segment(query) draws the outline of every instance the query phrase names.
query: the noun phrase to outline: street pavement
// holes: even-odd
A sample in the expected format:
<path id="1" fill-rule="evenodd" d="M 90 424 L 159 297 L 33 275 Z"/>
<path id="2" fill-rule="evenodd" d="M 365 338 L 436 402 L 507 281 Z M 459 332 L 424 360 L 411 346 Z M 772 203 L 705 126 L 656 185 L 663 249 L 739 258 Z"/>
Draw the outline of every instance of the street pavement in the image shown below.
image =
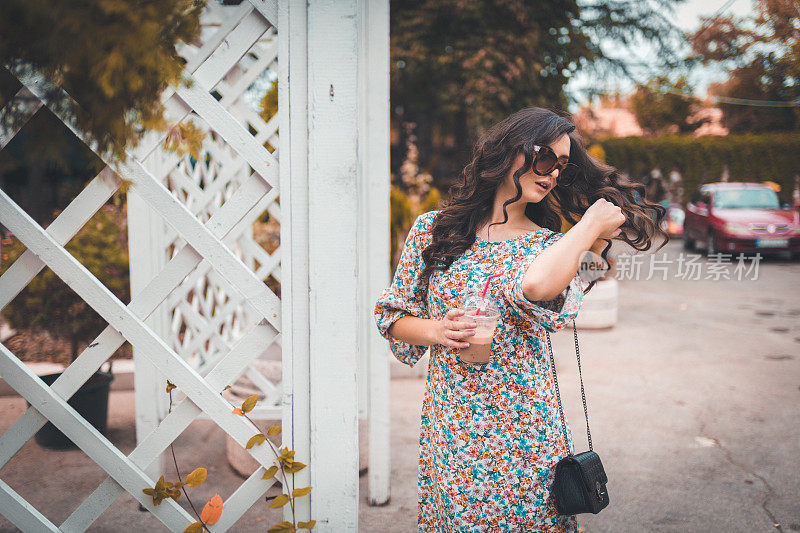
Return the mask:
<path id="1" fill-rule="evenodd" d="M 741 532 L 800 531 L 800 468 L 797 461 L 800 439 L 800 262 L 769 258 L 760 260 L 756 280 L 752 271 L 741 279 L 703 279 L 715 269 L 733 271 L 699 257 L 700 280 L 679 279 L 677 259 L 686 255 L 677 239 L 655 255 L 658 260 L 667 251 L 667 279 L 647 279 L 649 255 L 645 255 L 640 279 L 620 279 L 618 324 L 609 330 L 579 330 L 580 350 L 594 448 L 602 458 L 609 480 L 610 505 L 597 515 L 578 515 L 578 522 L 587 533 L 616 532 Z M 392 496 L 387 506 L 369 507 L 367 475 L 360 477 L 360 532 L 416 532 L 416 482 L 420 411 L 425 379 L 396 379 L 391 382 Z M 32 440 L 0 473 L 0 478 L 26 497 L 47 516 L 59 524 L 106 476 L 82 451 L 59 452 L 40 449 Z M 200 419 L 178 439 L 175 447 L 179 462 L 188 471 L 199 465 L 210 468 L 207 482 L 189 493 L 201 505 L 216 492 L 226 498 L 242 480 L 226 463 L 224 434 L 209 421 Z M 571 327 L 552 335 L 562 400 L 578 452 L 588 450 Z M 162 531 L 166 529 L 125 493 L 88 531 Z M 134 447 L 133 393 L 122 391 L 111 393 L 109 438 L 127 454 Z M 262 502 L 252 507 L 232 532 L 264 531 L 281 519 Z M 17 397 L 0 398 L 0 431 L 5 431 L 23 411 L 26 403 Z M 0 532 L 16 531 L 5 518 L 0 517 Z M 618 278 L 625 275 L 625 257 L 618 258 Z"/>

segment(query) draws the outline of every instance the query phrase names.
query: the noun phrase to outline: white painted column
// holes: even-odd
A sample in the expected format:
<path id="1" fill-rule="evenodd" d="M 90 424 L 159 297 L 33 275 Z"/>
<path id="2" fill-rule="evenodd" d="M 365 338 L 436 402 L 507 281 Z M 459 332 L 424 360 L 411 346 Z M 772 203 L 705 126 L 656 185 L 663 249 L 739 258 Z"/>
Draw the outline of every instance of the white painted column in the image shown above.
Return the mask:
<path id="1" fill-rule="evenodd" d="M 315 530 L 338 533 L 358 531 L 358 444 L 357 349 L 359 316 L 357 273 L 358 174 L 358 52 L 358 0 L 309 0 L 307 18 L 308 126 L 309 332 L 309 361 L 311 449 L 312 516 L 318 520 Z"/>
<path id="2" fill-rule="evenodd" d="M 384 505 L 390 500 L 391 449 L 390 444 L 390 379 L 389 354 L 385 340 L 378 334 L 373 313 L 375 303 L 382 289 L 388 284 L 390 247 L 389 236 L 390 153 L 389 122 L 389 0 L 359 0 L 359 102 L 360 205 L 359 210 L 359 396 L 369 421 L 369 454 L 368 459 L 369 501 L 370 505 Z"/>
<path id="3" fill-rule="evenodd" d="M 283 442 L 296 452 L 295 459 L 310 465 L 294 475 L 295 487 L 311 486 L 311 473 L 318 467 L 310 459 L 311 432 L 309 378 L 309 261 L 308 178 L 307 7 L 304 0 L 279 0 L 279 13 L 278 104 L 280 112 L 279 139 L 281 234 L 281 278 L 283 405 L 291 408 L 283 410 Z M 324 527 L 320 516 L 311 516 L 311 503 L 324 495 L 322 487 L 314 487 L 309 498 L 300 498 L 294 503 L 297 521 L 318 520 L 318 527 Z M 285 508 L 285 518 L 291 521 L 291 513 L 288 504 Z"/>
<path id="4" fill-rule="evenodd" d="M 133 187 L 126 192 L 127 204 L 128 233 L 131 297 L 133 298 L 147 286 L 150 282 L 164 267 L 164 223 L 160 216 L 135 191 Z M 136 440 L 138 444 L 159 425 L 165 415 L 161 399 L 165 393 L 166 381 L 156 366 L 137 348 L 133 347 L 136 426 Z M 144 322 L 161 338 L 165 338 L 167 330 L 166 318 L 162 307 L 155 310 Z M 153 479 L 158 479 L 163 472 L 165 458 L 163 454 L 160 461 L 156 461 L 145 471 Z M 159 153 L 151 155 L 143 164 L 155 176 L 159 176 Z"/>

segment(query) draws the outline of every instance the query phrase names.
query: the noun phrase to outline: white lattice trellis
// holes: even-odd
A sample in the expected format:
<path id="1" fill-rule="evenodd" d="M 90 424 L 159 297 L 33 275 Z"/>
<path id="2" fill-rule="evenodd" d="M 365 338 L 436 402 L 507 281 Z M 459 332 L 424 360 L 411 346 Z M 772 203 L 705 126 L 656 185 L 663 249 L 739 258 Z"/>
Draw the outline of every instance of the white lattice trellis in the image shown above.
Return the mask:
<path id="1" fill-rule="evenodd" d="M 244 444 L 256 432 L 250 422 L 232 413 L 230 404 L 219 392 L 244 374 L 266 399 L 254 416 L 283 419 L 285 444 L 312 466 L 295 475 L 298 486 L 314 485 L 316 498 L 301 500 L 295 508 L 299 521 L 315 517 L 320 531 L 355 531 L 357 523 L 358 457 L 356 361 L 369 390 L 370 417 L 378 422 L 371 430 L 370 480 L 373 504 L 388 500 L 388 387 L 373 380 L 388 378 L 386 354 L 371 324 L 371 299 L 384 284 L 385 273 L 372 274 L 388 248 L 388 236 L 364 230 L 364 224 L 374 220 L 381 231 L 383 217 L 358 207 L 375 198 L 388 203 L 388 151 L 378 143 L 370 145 L 363 138 L 372 132 L 388 138 L 388 108 L 388 4 L 362 2 L 249 1 L 229 8 L 210 3 L 200 47 L 184 47 L 191 87 L 172 88 L 163 97 L 170 122 L 190 120 L 209 132 L 198 161 L 161 152 L 162 134 L 151 132 L 125 163 L 113 164 L 95 177 L 46 230 L 40 226 L 0 190 L 0 219 L 28 248 L 0 279 L 0 308 L 6 305 L 47 265 L 110 324 L 49 388 L 4 346 L 0 344 L 0 375 L 33 405 L 0 438 L 0 468 L 50 419 L 110 476 L 58 527 L 0 480 L 0 511 L 23 531 L 84 531 L 126 490 L 172 531 L 181 531 L 195 519 L 170 498 L 157 507 L 141 490 L 153 484 L 159 456 L 196 417 L 207 416 L 238 443 Z M 127 340 L 134 348 L 137 370 L 137 447 L 126 457 L 73 410 L 65 401 Z M 119 178 L 131 181 L 128 202 L 132 254 L 143 262 L 132 266 L 132 301 L 125 306 L 63 247 L 120 186 Z M 262 465 L 225 500 L 223 516 L 210 530 L 227 531 L 276 481 L 260 479 L 274 458 L 266 446 L 255 446 L 248 451 Z M 244 101 L 248 88 L 266 72 L 279 80 L 279 113 L 266 123 Z M 269 253 L 253 240 L 253 221 L 266 210 L 281 223 L 281 246 Z M 47 80 L 21 73 L 18 101 L 31 92 L 46 106 Z M 153 399 L 162 390 L 166 375 L 183 393 L 169 415 Z M 282 347 L 278 379 L 257 364 L 270 347 Z M 345 210 L 335 227 L 318 223 L 338 210 Z M 368 54 L 362 39 L 369 33 L 381 48 Z M 283 287 L 280 300 L 264 282 L 270 276 Z M 365 69 L 384 74 L 369 91 Z M 363 280 L 341 276 L 347 270 L 369 274 Z M 292 155 L 278 166 L 278 145 Z M 371 101 L 374 109 L 359 113 L 358 101 Z M 356 242 L 371 245 L 369 256 L 356 248 Z M 51 109 L 82 139 L 68 118 Z M 16 132 L 7 132 L 0 140 L 3 147 Z M 366 155 L 369 151 L 384 160 L 375 164 Z M 342 237 L 336 231 L 351 231 L 352 238 Z M 364 181 L 370 171 L 381 175 Z M 329 143 L 336 133 L 345 139 Z M 338 255 L 325 248 L 338 245 Z M 331 207 L 331 198 L 344 201 Z"/>

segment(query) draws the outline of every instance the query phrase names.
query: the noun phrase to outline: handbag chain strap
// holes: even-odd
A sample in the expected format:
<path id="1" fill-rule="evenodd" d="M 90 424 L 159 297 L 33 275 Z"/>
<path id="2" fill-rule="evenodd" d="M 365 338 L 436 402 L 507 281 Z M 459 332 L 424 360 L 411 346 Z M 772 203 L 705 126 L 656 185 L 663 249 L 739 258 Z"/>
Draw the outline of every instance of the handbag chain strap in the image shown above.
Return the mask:
<path id="1" fill-rule="evenodd" d="M 569 456 L 573 455 L 569 449 L 566 428 L 566 424 L 563 409 L 560 398 L 554 357 L 550 339 L 549 332 L 545 330 L 547 342 L 554 382 L 556 396 L 558 404 L 565 444 Z M 573 326 L 576 352 L 580 381 L 583 406 L 586 422 L 589 450 L 593 452 L 592 441 L 589 426 L 588 413 L 581 370 L 577 331 L 574 319 L 572 322 Z"/>

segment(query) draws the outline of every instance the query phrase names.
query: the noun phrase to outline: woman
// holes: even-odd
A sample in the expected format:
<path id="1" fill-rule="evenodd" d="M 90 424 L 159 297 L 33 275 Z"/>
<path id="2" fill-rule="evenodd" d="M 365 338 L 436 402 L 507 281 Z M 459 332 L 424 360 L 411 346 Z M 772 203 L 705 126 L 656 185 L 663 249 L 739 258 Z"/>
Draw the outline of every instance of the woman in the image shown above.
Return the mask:
<path id="1" fill-rule="evenodd" d="M 577 531 L 576 516 L 558 516 L 548 491 L 555 463 L 573 447 L 563 440 L 544 333 L 560 330 L 576 316 L 587 288 L 578 273 L 579 258 L 588 249 L 618 235 L 637 249 L 646 250 L 659 226 L 644 211 L 649 207 L 664 215 L 663 207 L 634 199 L 634 191 L 644 192 L 642 186 L 623 182 L 618 171 L 590 157 L 570 121 L 548 110 L 534 107 L 521 109 L 482 134 L 463 173 L 464 183 L 452 189 L 444 207 L 419 216 L 410 230 L 391 286 L 383 291 L 375 307 L 376 324 L 398 360 L 413 367 L 430 346 L 430 360 L 423 404 L 418 478 L 419 530 L 441 532 L 466 531 Z M 482 288 L 490 274 L 502 273 L 490 280 L 489 293 L 502 313 L 492 341 L 489 363 L 473 364 L 459 361 L 460 350 L 468 347 L 475 323 L 463 319 L 462 301 L 466 292 Z M 560 233 L 562 216 L 573 225 L 566 233 Z"/>

